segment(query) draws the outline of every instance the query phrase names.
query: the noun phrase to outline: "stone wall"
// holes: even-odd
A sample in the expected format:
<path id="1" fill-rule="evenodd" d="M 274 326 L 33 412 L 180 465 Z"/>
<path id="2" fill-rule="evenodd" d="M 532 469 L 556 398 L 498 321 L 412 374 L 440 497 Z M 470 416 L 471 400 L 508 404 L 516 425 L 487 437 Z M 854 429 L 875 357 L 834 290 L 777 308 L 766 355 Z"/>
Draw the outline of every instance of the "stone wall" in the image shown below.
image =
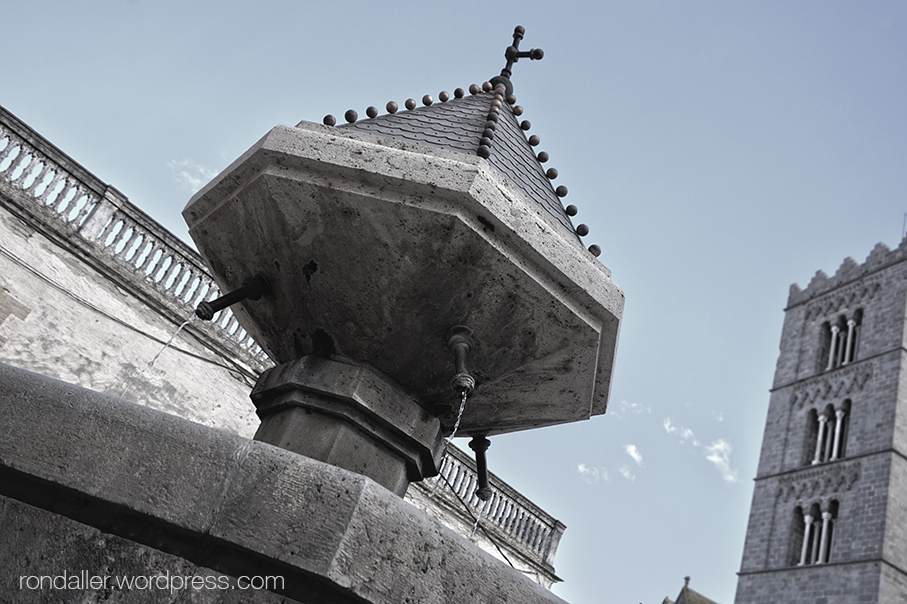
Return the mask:
<path id="1" fill-rule="evenodd" d="M 22 588 L 22 577 L 68 574 L 155 576 L 184 573 L 209 576 L 221 573 L 241 582 L 243 577 L 282 577 L 268 590 L 302 604 L 367 602 L 376 604 L 555 603 L 562 600 L 366 477 L 265 444 L 0 363 L 0 488 L 0 558 L 4 570 L 0 594 L 35 598 L 35 591 Z M 78 586 L 64 591 L 43 589 L 37 601 L 109 599 L 109 586 Z M 153 602 L 186 601 L 186 589 L 175 598 L 169 590 L 153 589 Z M 190 597 L 213 589 L 194 588 Z"/>

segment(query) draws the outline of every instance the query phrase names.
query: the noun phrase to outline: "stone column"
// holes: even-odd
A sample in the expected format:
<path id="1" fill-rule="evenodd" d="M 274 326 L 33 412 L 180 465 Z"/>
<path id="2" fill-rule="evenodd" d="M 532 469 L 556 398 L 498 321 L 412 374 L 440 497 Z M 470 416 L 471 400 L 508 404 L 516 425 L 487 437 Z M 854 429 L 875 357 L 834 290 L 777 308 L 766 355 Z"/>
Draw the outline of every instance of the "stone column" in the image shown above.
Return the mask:
<path id="1" fill-rule="evenodd" d="M 849 319 L 847 323 L 848 328 L 845 355 L 843 364 L 847 364 L 852 361 L 853 344 L 856 322 L 854 319 Z"/>
<path id="2" fill-rule="evenodd" d="M 836 419 L 834 435 L 834 442 L 831 460 L 835 460 L 838 459 L 841 446 L 842 427 L 845 414 L 845 410 L 836 410 Z"/>
<path id="3" fill-rule="evenodd" d="M 835 431 L 832 430 L 832 426 L 827 423 L 826 428 L 825 446 L 823 448 L 821 461 L 825 462 L 830 460 L 834 444 L 834 435 Z M 831 421 L 830 416 L 828 421 Z"/>
<path id="4" fill-rule="evenodd" d="M 262 423 L 255 435 L 255 439 L 367 476 L 402 497 L 410 482 L 436 475 L 443 449 L 440 421 L 421 407 L 416 401 L 369 367 L 349 360 L 309 355 L 295 361 L 278 366 L 262 374 L 251 395 Z"/>
<path id="5" fill-rule="evenodd" d="M 831 327 L 831 340 L 829 354 L 828 364 L 825 370 L 831 370 L 834 366 L 835 355 L 837 344 L 837 339 L 840 328 L 836 325 Z"/>
<path id="6" fill-rule="evenodd" d="M 801 556 L 799 566 L 807 565 L 807 555 L 809 547 L 809 540 L 813 519 L 810 514 L 804 514 L 804 521 L 805 527 L 804 529 L 803 542 L 801 550 Z"/>
<path id="7" fill-rule="evenodd" d="M 817 464 L 821 462 L 821 458 L 822 446 L 825 434 L 825 430 L 828 419 L 823 413 L 818 416 L 818 431 L 816 447 L 814 458 L 812 462 L 813 465 Z"/>
<path id="8" fill-rule="evenodd" d="M 828 561 L 828 535 L 829 531 L 828 529 L 831 518 L 831 513 L 826 511 L 822 513 L 822 520 L 821 535 L 817 563 L 823 563 Z"/>

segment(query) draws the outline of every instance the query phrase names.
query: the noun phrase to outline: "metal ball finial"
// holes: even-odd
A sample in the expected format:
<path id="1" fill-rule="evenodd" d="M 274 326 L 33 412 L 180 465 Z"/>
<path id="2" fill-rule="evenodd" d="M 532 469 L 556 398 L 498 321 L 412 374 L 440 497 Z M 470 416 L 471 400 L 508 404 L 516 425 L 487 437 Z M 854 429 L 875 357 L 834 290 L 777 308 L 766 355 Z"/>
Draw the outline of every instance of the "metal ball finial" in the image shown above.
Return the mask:
<path id="1" fill-rule="evenodd" d="M 597 244 L 593 244 L 588 247 L 588 250 L 593 256 L 598 257 L 601 255 L 601 248 Z"/>
<path id="2" fill-rule="evenodd" d="M 379 113 L 377 108 L 373 106 L 369 106 L 366 110 L 366 114 L 369 118 L 373 118 L 377 117 L 378 113 Z"/>
<path id="3" fill-rule="evenodd" d="M 358 114 L 354 109 L 350 109 L 345 112 L 344 116 L 345 120 L 349 123 L 355 123 L 358 118 Z"/>
<path id="4" fill-rule="evenodd" d="M 493 88 L 492 84 L 487 81 L 482 84 L 482 90 L 486 92 L 490 92 Z"/>
<path id="5" fill-rule="evenodd" d="M 454 90 L 454 94 L 455 98 L 459 99 L 464 97 L 465 93 L 463 89 L 458 87 Z"/>
<path id="6" fill-rule="evenodd" d="M 576 227 L 576 232 L 579 236 L 583 237 L 589 234 L 589 228 L 586 224 L 581 224 Z"/>
<path id="7" fill-rule="evenodd" d="M 546 151 L 542 151 L 538 153 L 537 158 L 540 163 L 544 163 L 548 161 L 549 159 L 549 155 Z"/>
<path id="8" fill-rule="evenodd" d="M 549 168 L 546 172 L 547 179 L 548 178 L 552 180 L 557 178 L 558 176 L 558 171 L 554 168 Z"/>
<path id="9" fill-rule="evenodd" d="M 565 213 L 569 216 L 573 216 L 577 215 L 578 211 L 578 210 L 577 206 L 570 204 L 572 205 L 568 205 L 565 209 Z"/>
<path id="10" fill-rule="evenodd" d="M 422 98 L 422 102 L 424 106 L 429 106 L 433 103 L 433 99 L 431 95 L 424 95 Z"/>
<path id="11" fill-rule="evenodd" d="M 555 192 L 558 197 L 564 197 L 568 194 L 568 190 L 566 186 L 562 185 L 561 185 L 556 188 Z"/>
<path id="12" fill-rule="evenodd" d="M 410 98 L 405 101 L 405 105 L 406 109 L 411 110 L 412 110 L 416 107 L 416 103 L 415 100 Z"/>
<path id="13" fill-rule="evenodd" d="M 470 94 L 475 95 L 481 92 L 481 88 L 477 85 L 475 84 L 471 84 L 468 89 L 470 93 Z"/>
<path id="14" fill-rule="evenodd" d="M 517 116 L 519 116 L 523 114 L 523 109 L 520 105 L 515 105 L 512 109 L 513 114 Z"/>
<path id="15" fill-rule="evenodd" d="M 323 118 L 323 123 L 328 126 L 335 126 L 336 124 L 336 119 L 333 115 L 329 114 Z"/>
<path id="16" fill-rule="evenodd" d="M 396 102 L 392 101 L 389 101 L 386 105 L 386 109 L 388 113 L 393 114 L 397 112 L 399 108 Z"/>
<path id="17" fill-rule="evenodd" d="M 439 100 L 442 102 L 447 102 L 450 98 L 450 97 L 449 93 L 445 91 L 441 91 L 438 96 L 439 96 Z"/>
<path id="18" fill-rule="evenodd" d="M 540 139 L 537 135 L 533 135 L 529 137 L 528 141 L 529 145 L 534 146 L 536 146 L 540 144 Z"/>

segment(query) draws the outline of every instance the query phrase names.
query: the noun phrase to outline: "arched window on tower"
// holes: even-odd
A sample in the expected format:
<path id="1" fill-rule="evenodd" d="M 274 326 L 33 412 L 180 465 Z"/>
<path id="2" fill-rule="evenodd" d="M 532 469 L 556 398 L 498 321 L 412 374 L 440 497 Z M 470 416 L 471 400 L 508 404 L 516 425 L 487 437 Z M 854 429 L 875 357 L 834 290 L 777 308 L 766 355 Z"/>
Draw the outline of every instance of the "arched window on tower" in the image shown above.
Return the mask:
<path id="1" fill-rule="evenodd" d="M 814 409 L 809 409 L 806 419 L 807 423 L 804 448 L 803 453 L 802 465 L 809 465 L 814 461 L 816 447 L 818 436 L 818 412 Z"/>
<path id="2" fill-rule="evenodd" d="M 803 465 L 824 463 L 838 460 L 845 456 L 849 417 L 852 405 L 851 400 L 847 399 L 836 407 L 829 403 L 821 412 L 811 408 L 806 415 L 807 426 L 806 430 L 803 460 Z"/>
<path id="3" fill-rule="evenodd" d="M 799 566 L 822 564 L 831 561 L 831 556 L 835 526 L 837 520 L 839 505 L 838 500 L 833 500 L 823 507 L 819 503 L 815 503 L 809 506 L 797 506 L 794 510 L 789 552 L 791 564 Z"/>
<path id="4" fill-rule="evenodd" d="M 834 320 L 823 323 L 820 329 L 819 362 L 819 371 L 827 371 L 847 365 L 855 360 L 857 356 L 863 313 L 863 309 L 857 309 L 851 316 L 841 315 Z"/>

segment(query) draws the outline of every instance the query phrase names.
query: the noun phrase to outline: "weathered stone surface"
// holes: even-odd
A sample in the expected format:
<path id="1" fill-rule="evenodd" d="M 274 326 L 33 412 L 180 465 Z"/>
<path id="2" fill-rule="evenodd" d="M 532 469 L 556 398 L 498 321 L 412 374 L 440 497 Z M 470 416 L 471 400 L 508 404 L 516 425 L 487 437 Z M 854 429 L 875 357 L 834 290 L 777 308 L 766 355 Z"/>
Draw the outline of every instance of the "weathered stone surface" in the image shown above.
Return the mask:
<path id="1" fill-rule="evenodd" d="M 368 478 L 261 443 L 254 442 L 5 365 L 0 365 L 0 494 L 144 544 L 229 575 L 280 574 L 286 578 L 284 594 L 300 602 L 445 602 L 543 603 L 561 600 L 420 512 Z"/>
<path id="2" fill-rule="evenodd" d="M 295 601 L 266 590 L 254 589 L 247 583 L 240 584 L 236 579 L 187 560 L 103 531 L 93 527 L 7 497 L 0 497 L 0 600 L 20 604 L 43 604 L 49 602 L 66 602 L 120 604 L 281 604 Z M 273 576 L 255 577 L 256 587 L 267 581 L 279 582 L 279 577 Z M 54 581 L 67 589 L 49 589 Z"/>
<path id="3" fill-rule="evenodd" d="M 414 400 L 366 367 L 341 360 L 330 360 L 311 355 L 274 368 L 263 374 L 251 395 L 263 423 L 254 438 L 369 477 L 402 497 L 409 483 L 436 474 L 443 448 L 440 422 L 428 413 Z"/>
<path id="4" fill-rule="evenodd" d="M 106 273 L 95 265 L 117 265 L 118 258 L 104 258 L 110 252 L 82 241 L 82 245 L 99 256 L 89 259 L 68 241 L 55 240 L 53 229 L 65 230 L 65 226 L 23 221 L 10 210 L 17 208 L 8 200 L 0 177 L 0 361 L 99 391 L 118 396 L 206 425 L 220 427 L 251 438 L 259 424 L 247 397 L 253 381 L 239 372 L 249 373 L 239 357 L 231 357 L 232 367 L 197 331 L 183 330 L 152 368 L 146 366 L 189 313 L 175 319 L 163 300 L 155 304 L 147 302 L 147 291 L 156 292 L 156 285 L 124 264 L 118 281 L 111 277 L 112 267 Z"/>
<path id="5" fill-rule="evenodd" d="M 393 379 L 440 417 L 447 432 L 452 428 L 459 402 L 449 383 L 454 370 L 445 339 L 449 327 L 462 324 L 474 329 L 476 344 L 467 361 L 479 384 L 462 419 L 462 433 L 496 433 L 580 420 L 605 412 L 624 297 L 605 269 L 542 210 L 530 203 L 494 169 L 477 157 L 303 123 L 297 128 L 278 126 L 191 200 L 184 213 L 190 232 L 224 289 L 236 288 L 248 274 L 263 273 L 271 282 L 273 293 L 236 311 L 244 326 L 275 359 L 285 363 L 310 353 L 326 356 L 337 353 L 370 365 Z"/>

